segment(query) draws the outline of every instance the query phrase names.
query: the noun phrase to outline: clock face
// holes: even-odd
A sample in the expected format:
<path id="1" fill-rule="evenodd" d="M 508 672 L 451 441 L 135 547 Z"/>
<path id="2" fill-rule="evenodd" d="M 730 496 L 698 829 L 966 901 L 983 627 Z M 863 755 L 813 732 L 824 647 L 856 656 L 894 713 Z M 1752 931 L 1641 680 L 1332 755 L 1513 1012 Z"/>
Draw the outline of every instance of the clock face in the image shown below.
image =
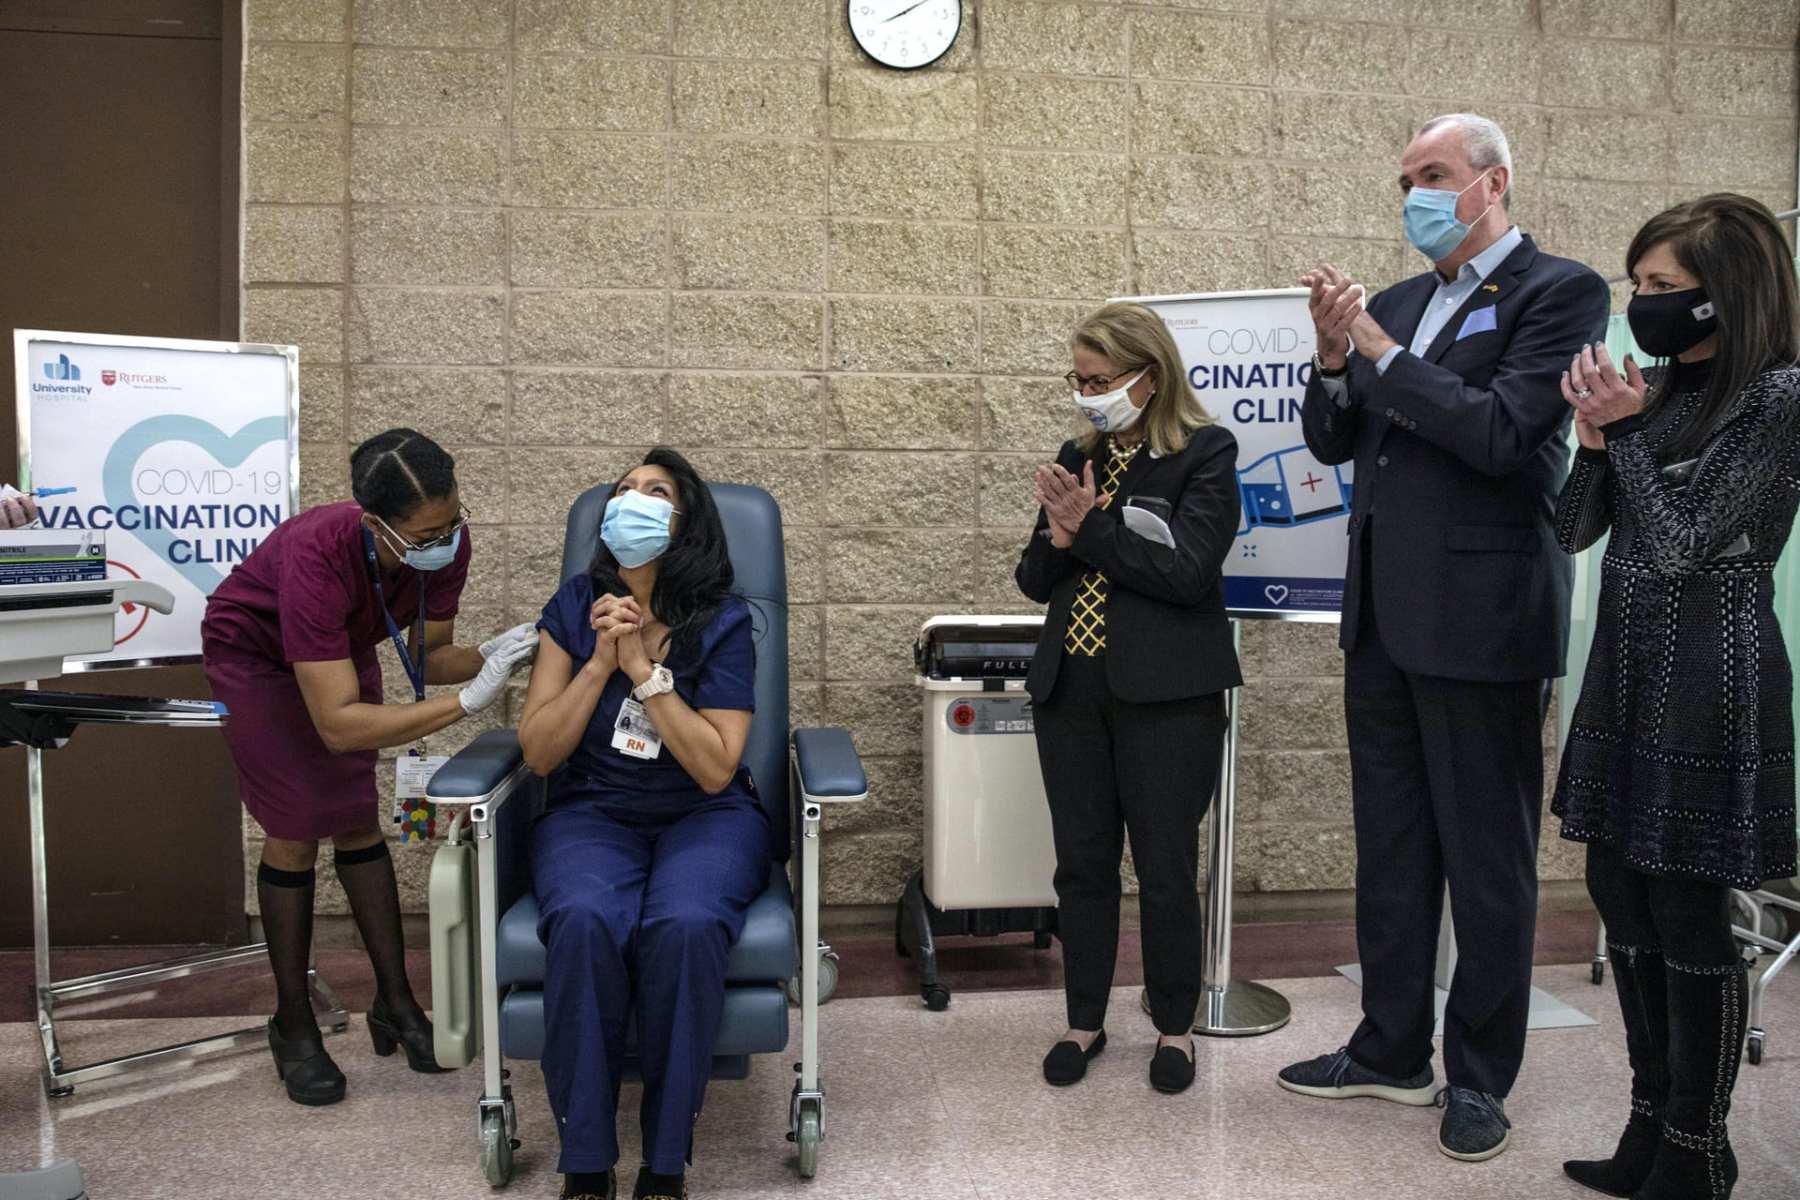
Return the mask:
<path id="1" fill-rule="evenodd" d="M 951 46 L 960 32 L 961 0 L 847 0 L 850 29 L 859 46 L 875 61 L 896 69 L 916 69 L 937 61 Z"/>

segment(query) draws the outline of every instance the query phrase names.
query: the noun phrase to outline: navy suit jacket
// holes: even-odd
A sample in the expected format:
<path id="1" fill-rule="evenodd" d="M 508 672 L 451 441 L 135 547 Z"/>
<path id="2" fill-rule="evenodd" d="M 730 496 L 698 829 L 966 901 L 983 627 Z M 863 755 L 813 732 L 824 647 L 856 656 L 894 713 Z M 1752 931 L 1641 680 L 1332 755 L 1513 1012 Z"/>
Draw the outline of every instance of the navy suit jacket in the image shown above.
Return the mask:
<path id="1" fill-rule="evenodd" d="M 1568 469 L 1567 433 L 1572 413 L 1559 391 L 1559 376 L 1584 343 L 1603 341 L 1610 303 L 1608 287 L 1585 265 L 1542 253 L 1528 236 L 1464 303 L 1421 357 L 1403 349 L 1384 372 L 1352 352 L 1348 377 L 1350 407 L 1341 407 L 1315 376 L 1306 390 L 1302 417 L 1306 444 L 1323 463 L 1355 462 L 1341 645 L 1353 649 L 1364 617 L 1365 579 L 1384 646 L 1395 664 L 1408 672 L 1467 680 L 1505 682 L 1559 677 L 1565 672 L 1573 566 L 1556 542 L 1553 526 L 1556 499 Z M 1369 313 L 1395 341 L 1408 345 L 1440 280 L 1433 270 L 1389 288 L 1370 300 Z"/>

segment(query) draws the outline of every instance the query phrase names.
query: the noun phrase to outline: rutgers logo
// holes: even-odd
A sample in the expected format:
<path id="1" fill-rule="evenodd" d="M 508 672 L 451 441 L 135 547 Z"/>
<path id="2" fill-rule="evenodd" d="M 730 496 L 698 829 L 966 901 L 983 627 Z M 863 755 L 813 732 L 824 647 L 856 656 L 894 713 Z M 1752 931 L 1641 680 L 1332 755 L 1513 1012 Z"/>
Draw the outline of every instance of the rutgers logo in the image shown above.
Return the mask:
<path id="1" fill-rule="evenodd" d="M 102 382 L 107 386 L 113 386 L 117 380 L 117 374 L 116 370 L 108 369 L 103 369 L 101 373 Z"/>

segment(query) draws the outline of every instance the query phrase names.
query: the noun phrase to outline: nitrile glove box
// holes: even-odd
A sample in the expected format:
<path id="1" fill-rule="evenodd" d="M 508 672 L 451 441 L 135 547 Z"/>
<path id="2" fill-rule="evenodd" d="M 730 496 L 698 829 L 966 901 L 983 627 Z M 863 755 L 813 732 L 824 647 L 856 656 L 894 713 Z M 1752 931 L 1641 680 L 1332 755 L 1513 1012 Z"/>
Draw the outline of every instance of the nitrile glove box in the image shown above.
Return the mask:
<path id="1" fill-rule="evenodd" d="M 0 585 L 97 581 L 106 579 L 106 556 L 104 534 L 97 530 L 27 529 L 0 530 Z"/>

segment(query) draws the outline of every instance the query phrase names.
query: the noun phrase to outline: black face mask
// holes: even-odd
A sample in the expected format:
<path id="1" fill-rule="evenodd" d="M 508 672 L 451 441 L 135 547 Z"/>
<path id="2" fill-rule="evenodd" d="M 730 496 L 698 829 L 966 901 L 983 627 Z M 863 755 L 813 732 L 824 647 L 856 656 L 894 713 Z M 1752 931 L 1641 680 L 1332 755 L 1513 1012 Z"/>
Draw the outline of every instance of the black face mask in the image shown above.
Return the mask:
<path id="1" fill-rule="evenodd" d="M 1634 340 L 1645 353 L 1658 358 L 1672 358 L 1690 349 L 1715 332 L 1717 325 L 1715 307 L 1701 288 L 1694 288 L 1676 292 L 1636 295 L 1629 301 L 1627 315 Z"/>

